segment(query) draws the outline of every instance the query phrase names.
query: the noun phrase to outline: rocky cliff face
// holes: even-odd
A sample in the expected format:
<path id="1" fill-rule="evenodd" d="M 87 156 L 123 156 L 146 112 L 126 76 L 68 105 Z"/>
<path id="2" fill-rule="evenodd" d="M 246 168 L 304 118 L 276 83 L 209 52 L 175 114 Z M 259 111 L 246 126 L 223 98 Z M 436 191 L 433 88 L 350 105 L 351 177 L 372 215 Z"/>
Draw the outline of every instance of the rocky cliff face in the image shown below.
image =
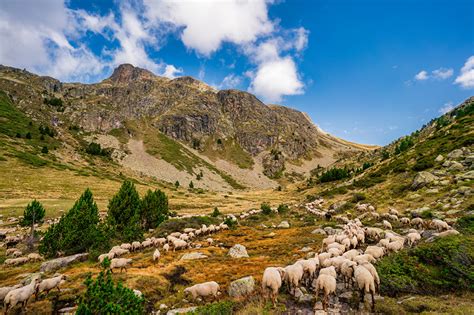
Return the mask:
<path id="1" fill-rule="evenodd" d="M 266 105 L 253 95 L 246 92 L 235 90 L 226 90 L 218 91 L 202 82 L 190 77 L 177 78 L 172 80 L 156 76 L 149 71 L 126 64 L 118 67 L 108 79 L 96 84 L 62 83 L 52 78 L 39 76 L 17 69 L 0 66 L 0 88 L 10 94 L 24 110 L 36 115 L 47 115 L 65 125 L 75 125 L 91 132 L 106 133 L 125 126 L 128 121 L 148 122 L 168 136 L 185 143 L 204 143 L 210 137 L 222 139 L 234 139 L 245 151 L 254 156 L 264 151 L 277 150 L 282 153 L 282 157 L 291 160 L 313 157 L 317 153 L 319 148 L 332 148 L 334 152 L 359 149 L 321 132 L 307 117 L 304 113 L 285 107 L 276 105 Z M 60 112 L 54 110 L 42 103 L 43 99 L 54 97 L 62 99 L 64 106 Z M 279 170 L 283 167 L 279 165 L 275 168 Z"/>

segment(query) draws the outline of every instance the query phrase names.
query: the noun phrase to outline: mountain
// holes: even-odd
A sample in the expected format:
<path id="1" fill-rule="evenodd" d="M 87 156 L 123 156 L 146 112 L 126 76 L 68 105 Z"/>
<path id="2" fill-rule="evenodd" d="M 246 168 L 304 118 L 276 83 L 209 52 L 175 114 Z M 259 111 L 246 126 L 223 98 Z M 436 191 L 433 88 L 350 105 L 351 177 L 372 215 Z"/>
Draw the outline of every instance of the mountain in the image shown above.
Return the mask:
<path id="1" fill-rule="evenodd" d="M 225 189 L 247 187 L 269 188 L 279 185 L 274 179 L 287 178 L 286 174 L 303 176 L 317 165 L 328 166 L 340 156 L 376 148 L 348 142 L 325 133 L 312 122 L 306 114 L 284 106 L 265 104 L 252 94 L 237 90 L 218 90 L 191 77 L 182 77 L 171 79 L 157 76 L 147 70 L 126 64 L 118 66 L 109 78 L 95 84 L 65 83 L 50 77 L 39 76 L 26 71 L 0 65 L 0 89 L 6 93 L 13 106 L 37 124 L 47 126 L 57 134 L 56 140 L 63 145 L 52 153 L 61 158 L 65 146 L 77 156 L 84 156 L 85 147 L 93 142 L 110 151 L 112 159 L 122 166 L 165 181 L 172 181 L 176 178 L 188 181 L 201 174 L 203 170 L 210 174 L 197 187 L 216 189 L 220 186 Z"/>

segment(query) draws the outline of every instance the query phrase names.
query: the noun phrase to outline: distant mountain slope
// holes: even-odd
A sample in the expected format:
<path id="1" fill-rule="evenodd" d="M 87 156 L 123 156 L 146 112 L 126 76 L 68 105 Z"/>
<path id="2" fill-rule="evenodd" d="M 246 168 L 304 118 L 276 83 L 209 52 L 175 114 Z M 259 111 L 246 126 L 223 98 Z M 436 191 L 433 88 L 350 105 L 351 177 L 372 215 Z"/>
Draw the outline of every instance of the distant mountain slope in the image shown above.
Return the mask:
<path id="1" fill-rule="evenodd" d="M 53 78 L 37 76 L 26 71 L 0 65 L 0 90 L 5 91 L 16 108 L 34 121 L 48 126 L 58 133 L 58 138 L 80 153 L 88 142 L 95 141 L 94 135 L 110 135 L 120 139 L 120 146 L 112 149 L 115 153 L 111 155 L 118 164 L 130 149 L 126 143 L 132 138 L 142 140 L 148 153 L 173 165 L 179 170 L 189 173 L 188 180 L 198 175 L 201 167 L 216 174 L 229 184 L 232 180 L 233 167 L 228 167 L 225 171 L 217 169 L 214 164 L 222 160 L 243 169 L 256 170 L 272 179 L 284 176 L 285 170 L 292 162 L 298 165 L 307 160 L 326 166 L 342 154 L 352 153 L 373 148 L 344 141 L 323 132 L 303 113 L 286 107 L 275 105 L 267 106 L 250 93 L 236 90 L 217 90 L 191 77 L 181 77 L 172 80 L 156 76 L 151 72 L 125 64 L 116 68 L 110 78 L 95 84 L 63 83 Z M 245 181 L 245 176 L 241 176 L 241 184 L 230 184 L 233 188 L 253 185 Z M 275 187 L 277 183 L 271 180 L 263 187 Z M 100 143 L 107 148 L 108 143 Z M 173 150 L 177 153 L 171 157 Z"/>

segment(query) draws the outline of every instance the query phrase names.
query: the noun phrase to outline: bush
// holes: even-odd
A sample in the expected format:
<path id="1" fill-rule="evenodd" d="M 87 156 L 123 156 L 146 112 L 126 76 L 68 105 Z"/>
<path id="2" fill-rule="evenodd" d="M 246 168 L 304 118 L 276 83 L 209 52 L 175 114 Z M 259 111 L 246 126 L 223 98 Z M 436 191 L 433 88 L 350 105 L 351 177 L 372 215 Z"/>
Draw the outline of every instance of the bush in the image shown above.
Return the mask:
<path id="1" fill-rule="evenodd" d="M 261 209 L 263 214 L 268 215 L 272 213 L 272 211 L 270 205 L 266 203 L 262 203 L 261 205 Z"/>
<path id="2" fill-rule="evenodd" d="M 399 154 L 407 150 L 412 146 L 414 145 L 414 143 L 412 137 L 408 136 L 404 138 L 403 138 L 398 145 L 395 150 L 395 154 Z"/>
<path id="3" fill-rule="evenodd" d="M 16 138 L 22 138 L 22 137 L 20 133 L 16 133 Z"/>
<path id="4" fill-rule="evenodd" d="M 29 204 L 28 204 L 24 211 L 23 218 L 20 222 L 20 225 L 25 226 L 31 226 L 35 224 L 43 221 L 45 214 L 45 210 L 42 205 L 41 203 L 36 200 L 34 200 Z"/>
<path id="5" fill-rule="evenodd" d="M 102 149 L 99 143 L 92 142 L 86 147 L 85 152 L 91 155 L 106 156 L 110 156 L 110 151 L 106 149 Z"/>
<path id="6" fill-rule="evenodd" d="M 27 139 L 32 139 L 32 136 L 30 132 L 28 132 L 25 137 Z"/>
<path id="7" fill-rule="evenodd" d="M 109 202 L 108 209 L 107 221 L 109 225 L 116 233 L 116 237 L 127 242 L 139 240 L 143 237 L 143 232 L 139 223 L 140 221 L 140 213 L 141 203 L 139 195 L 132 181 L 126 180 L 122 185 L 119 191 Z"/>
<path id="8" fill-rule="evenodd" d="M 194 185 L 192 181 L 190 181 L 189 186 L 190 189 L 193 189 L 194 187 Z"/>
<path id="9" fill-rule="evenodd" d="M 112 279 L 110 270 L 100 272 L 95 280 L 89 275 L 85 282 L 87 288 L 86 291 L 79 300 L 79 305 L 76 314 L 80 315 L 99 314 L 144 314 L 145 310 L 144 306 L 145 300 L 141 297 L 136 296 L 132 289 L 123 286 L 121 282 L 116 285 Z"/>
<path id="10" fill-rule="evenodd" d="M 175 185 L 176 188 L 179 188 L 180 184 L 178 180 L 177 180 L 174 185 Z"/>
<path id="11" fill-rule="evenodd" d="M 424 243 L 412 249 L 406 249 L 399 252 L 386 256 L 376 263 L 376 267 L 381 280 L 381 292 L 392 296 L 403 293 L 417 293 L 422 294 L 452 291 L 470 290 L 474 289 L 474 236 L 469 236 L 458 235 L 438 239 L 431 243 Z"/>
<path id="12" fill-rule="evenodd" d="M 160 236 L 182 230 L 185 228 L 193 228 L 197 229 L 201 227 L 202 223 L 208 226 L 211 224 L 218 224 L 218 219 L 207 216 L 197 216 L 193 217 L 176 219 L 170 219 L 162 223 L 155 231 L 155 235 Z"/>
<path id="13" fill-rule="evenodd" d="M 289 209 L 288 205 L 284 204 L 280 204 L 277 209 L 278 213 L 283 214 L 281 213 L 286 213 Z"/>
<path id="14" fill-rule="evenodd" d="M 471 215 L 467 215 L 462 217 L 457 220 L 456 225 L 455 225 L 457 230 L 466 234 L 474 234 L 474 216 L 472 213 Z"/>
<path id="15" fill-rule="evenodd" d="M 156 190 L 154 191 L 148 190 L 146 194 L 141 203 L 140 216 L 141 221 L 143 228 L 147 230 L 151 228 L 155 228 L 159 225 L 164 221 L 168 219 L 169 214 L 168 205 L 168 199 L 164 192 L 160 190 Z"/>
<path id="16" fill-rule="evenodd" d="M 217 217 L 221 215 L 221 213 L 217 207 L 215 207 L 211 215 L 213 217 Z"/>
<path id="17" fill-rule="evenodd" d="M 236 220 L 232 220 L 231 217 L 226 217 L 224 220 L 224 224 L 226 224 L 229 228 L 230 229 L 232 230 L 236 229 L 237 225 L 237 221 Z"/>
<path id="18" fill-rule="evenodd" d="M 60 218 L 59 223 L 53 225 L 48 228 L 40 245 L 39 249 L 41 253 L 49 257 L 57 256 L 59 251 L 63 252 L 68 255 L 89 251 L 94 248 L 106 248 L 108 244 L 107 238 L 99 224 L 99 210 L 93 198 L 92 192 L 87 188 L 70 210 Z"/>
<path id="19" fill-rule="evenodd" d="M 49 151 L 47 146 L 43 146 L 43 149 L 42 147 L 41 153 L 46 154 L 49 152 Z"/>
<path id="20" fill-rule="evenodd" d="M 350 177 L 350 174 L 348 169 L 344 168 L 340 168 L 334 167 L 325 172 L 323 172 L 321 176 L 320 175 L 319 180 L 321 183 L 334 181 Z"/>
<path id="21" fill-rule="evenodd" d="M 367 197 L 366 196 L 364 193 L 356 193 L 352 195 L 351 201 L 354 203 L 356 203 L 360 201 L 366 200 Z"/>
<path id="22" fill-rule="evenodd" d="M 231 301 L 219 301 L 221 302 L 217 302 L 203 306 L 198 307 L 197 309 L 187 314 L 194 315 L 208 315 L 229 314 L 234 314 L 235 302 Z"/>

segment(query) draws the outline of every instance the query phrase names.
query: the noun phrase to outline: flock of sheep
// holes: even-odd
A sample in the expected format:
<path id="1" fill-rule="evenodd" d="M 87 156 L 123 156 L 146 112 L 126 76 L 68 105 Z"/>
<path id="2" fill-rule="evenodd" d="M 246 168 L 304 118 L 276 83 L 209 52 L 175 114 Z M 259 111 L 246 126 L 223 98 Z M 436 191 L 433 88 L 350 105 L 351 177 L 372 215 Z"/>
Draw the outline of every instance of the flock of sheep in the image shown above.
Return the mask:
<path id="1" fill-rule="evenodd" d="M 373 310 L 375 305 L 374 295 L 380 290 L 380 279 L 372 263 L 391 252 L 397 252 L 406 245 L 411 247 L 422 239 L 422 229 L 431 227 L 438 230 L 437 237 L 459 234 L 445 222 L 437 219 L 426 221 L 420 218 L 401 217 L 397 210 L 391 208 L 387 214 L 378 214 L 373 206 L 368 204 L 358 204 L 355 209 L 364 213 L 353 220 L 341 215 L 333 216 L 336 220 L 344 224 L 341 229 L 320 230 L 321 233 L 329 234 L 323 239 L 320 252 L 308 259 L 302 259 L 285 267 L 269 267 L 264 270 L 261 284 L 264 297 L 270 298 L 275 306 L 278 293 L 283 285 L 286 285 L 290 294 L 295 294 L 297 289 L 302 285 L 314 291 L 317 300 L 319 292 L 323 293 L 322 306 L 326 310 L 329 304 L 329 297 L 336 294 L 338 280 L 347 288 L 352 288 L 359 292 L 360 300 L 364 301 L 365 294 L 371 294 Z M 160 259 L 160 248 L 164 251 L 201 247 L 203 245 L 192 242 L 195 238 L 228 229 L 226 224 L 222 223 L 218 225 L 202 225 L 200 229 L 186 228 L 181 232 L 170 233 L 166 238 L 148 238 L 142 242 L 136 241 L 115 246 L 107 253 L 100 255 L 98 259 L 100 263 L 106 258 L 110 260 L 110 269 L 126 270 L 133 260 L 129 258 L 122 258 L 121 256 L 147 248 L 155 247 L 152 258 L 155 263 Z M 37 277 L 32 279 L 30 283 L 24 286 L 19 285 L 0 288 L 0 300 L 4 300 L 5 312 L 19 303 L 25 308 L 30 297 L 35 293 L 37 298 L 39 293 L 56 288 L 65 280 L 65 275 L 59 275 L 52 278 L 41 280 Z M 184 290 L 185 295 L 190 294 L 194 299 L 211 297 L 216 298 L 220 293 L 219 283 L 211 281 L 190 286 Z M 14 257 L 6 260 L 4 265 L 16 265 L 31 261 L 44 260 L 39 254 L 33 253 L 23 258 L 20 250 L 9 248 L 6 255 Z M 308 212 L 324 218 L 332 217 L 335 212 L 322 210 L 323 198 L 304 205 Z M 360 220 L 369 217 L 380 220 L 383 228 L 364 226 Z M 409 228 L 404 236 L 393 232 L 391 222 L 397 222 Z M 252 210 L 241 214 L 240 219 L 257 213 L 261 210 Z M 208 237 L 205 242 L 211 246 L 214 240 Z M 230 215 L 230 220 L 237 220 L 235 216 Z M 366 246 L 369 241 L 375 245 Z M 136 289 L 136 294 L 141 295 Z"/>

